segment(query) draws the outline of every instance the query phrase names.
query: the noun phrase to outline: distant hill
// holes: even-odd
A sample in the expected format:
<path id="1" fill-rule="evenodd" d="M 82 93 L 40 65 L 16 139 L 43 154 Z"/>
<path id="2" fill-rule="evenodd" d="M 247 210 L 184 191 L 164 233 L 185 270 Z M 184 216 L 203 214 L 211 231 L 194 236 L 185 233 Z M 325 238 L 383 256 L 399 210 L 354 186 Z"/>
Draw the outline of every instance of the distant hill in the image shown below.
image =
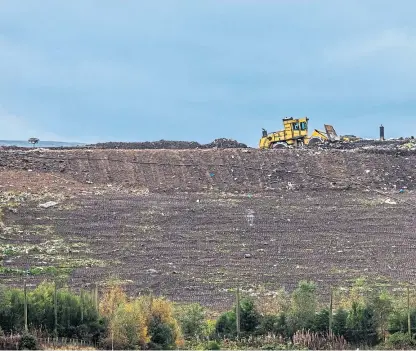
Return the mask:
<path id="1" fill-rule="evenodd" d="M 65 147 L 82 146 L 86 144 L 80 143 L 72 142 L 68 142 L 46 141 L 39 141 L 39 143 L 35 145 L 37 146 L 35 147 Z M 15 140 L 0 140 L 0 146 L 7 146 L 28 147 L 32 147 L 34 146 L 27 141 Z"/>

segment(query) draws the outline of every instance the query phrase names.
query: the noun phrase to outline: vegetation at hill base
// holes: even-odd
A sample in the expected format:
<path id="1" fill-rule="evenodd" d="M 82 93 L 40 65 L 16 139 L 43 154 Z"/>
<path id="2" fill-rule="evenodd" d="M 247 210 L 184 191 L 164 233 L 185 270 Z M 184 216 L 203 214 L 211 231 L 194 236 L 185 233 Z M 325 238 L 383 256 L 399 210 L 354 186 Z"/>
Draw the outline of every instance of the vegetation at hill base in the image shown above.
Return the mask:
<path id="1" fill-rule="evenodd" d="M 214 318 L 212 312 L 195 303 L 187 305 L 177 304 L 164 298 L 151 295 L 142 295 L 132 298 L 127 296 L 121 284 L 110 283 L 98 296 L 91 292 L 84 291 L 76 293 L 64 287 L 55 288 L 54 283 L 44 282 L 32 290 L 26 291 L 28 331 L 25 330 L 25 290 L 1 286 L 0 291 L 0 349 L 39 349 L 46 338 L 60 338 L 83 340 L 85 344 L 101 349 L 276 349 L 350 349 L 360 347 L 383 349 L 410 349 L 416 346 L 416 340 L 413 334 L 416 329 L 416 308 L 411 307 L 414 303 L 405 290 L 395 295 L 382 288 L 372 286 L 360 278 L 348 291 L 337 289 L 333 294 L 332 303 L 325 306 L 318 301 L 315 283 L 302 280 L 296 289 L 290 294 L 282 290 L 266 302 L 246 295 L 241 297 L 238 310 L 236 305 Z M 237 332 L 237 319 L 240 315 L 240 333 Z"/>

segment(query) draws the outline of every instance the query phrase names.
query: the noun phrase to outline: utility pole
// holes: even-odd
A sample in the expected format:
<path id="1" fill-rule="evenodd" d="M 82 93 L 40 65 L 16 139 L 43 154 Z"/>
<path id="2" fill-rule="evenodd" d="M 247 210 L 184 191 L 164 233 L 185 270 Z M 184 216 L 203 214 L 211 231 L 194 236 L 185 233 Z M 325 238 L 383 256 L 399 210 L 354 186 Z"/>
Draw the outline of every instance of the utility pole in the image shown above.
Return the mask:
<path id="1" fill-rule="evenodd" d="M 80 295 L 81 309 L 81 322 L 85 321 L 84 320 L 84 299 L 83 288 L 81 287 Z"/>
<path id="2" fill-rule="evenodd" d="M 95 283 L 95 289 L 94 294 L 95 304 L 97 315 L 99 311 L 98 296 L 98 283 Z"/>
<path id="3" fill-rule="evenodd" d="M 27 276 L 29 272 L 28 254 L 28 250 L 26 248 L 26 269 L 24 279 L 24 323 L 25 333 L 28 333 L 28 310 L 27 291 Z"/>
<path id="4" fill-rule="evenodd" d="M 28 309 L 27 302 L 27 290 L 26 277 L 24 280 L 24 321 L 25 333 L 28 333 L 28 312 L 27 307 Z"/>
<path id="5" fill-rule="evenodd" d="M 237 339 L 239 339 L 241 330 L 240 331 L 241 323 L 241 319 L 240 300 L 240 294 L 239 287 L 237 287 L 236 296 L 236 323 L 237 335 Z"/>
<path id="6" fill-rule="evenodd" d="M 112 327 L 111 335 L 112 347 L 112 351 L 114 351 L 114 331 Z"/>
<path id="7" fill-rule="evenodd" d="M 407 289 L 407 308 L 408 326 L 408 333 L 410 338 L 412 336 L 411 329 L 411 324 L 410 307 L 410 290 L 408 286 Z"/>
<path id="8" fill-rule="evenodd" d="M 57 283 L 55 278 L 54 285 L 54 335 L 56 339 L 58 337 L 57 324 L 58 324 L 57 319 Z"/>
<path id="9" fill-rule="evenodd" d="M 330 335 L 332 333 L 333 319 L 333 290 L 331 286 L 330 293 L 330 300 L 329 317 L 329 331 Z"/>

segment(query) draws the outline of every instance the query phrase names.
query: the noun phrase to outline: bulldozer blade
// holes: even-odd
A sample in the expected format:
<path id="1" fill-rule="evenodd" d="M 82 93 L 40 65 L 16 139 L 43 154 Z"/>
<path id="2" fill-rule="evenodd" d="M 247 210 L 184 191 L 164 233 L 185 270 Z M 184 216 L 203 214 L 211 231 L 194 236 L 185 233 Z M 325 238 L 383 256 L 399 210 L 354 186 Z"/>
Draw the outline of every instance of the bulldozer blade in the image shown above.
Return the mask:
<path id="1" fill-rule="evenodd" d="M 331 125 L 325 125 L 325 128 L 328 138 L 331 142 L 340 141 L 341 139 L 337 134 L 333 126 Z"/>
<path id="2" fill-rule="evenodd" d="M 282 143 L 276 142 L 278 143 L 274 143 L 272 146 L 272 149 L 287 149 L 288 147 L 288 145 L 284 143 Z"/>
<path id="3" fill-rule="evenodd" d="M 314 146 L 319 145 L 324 143 L 324 141 L 320 138 L 316 137 L 312 137 L 309 141 L 308 146 Z"/>

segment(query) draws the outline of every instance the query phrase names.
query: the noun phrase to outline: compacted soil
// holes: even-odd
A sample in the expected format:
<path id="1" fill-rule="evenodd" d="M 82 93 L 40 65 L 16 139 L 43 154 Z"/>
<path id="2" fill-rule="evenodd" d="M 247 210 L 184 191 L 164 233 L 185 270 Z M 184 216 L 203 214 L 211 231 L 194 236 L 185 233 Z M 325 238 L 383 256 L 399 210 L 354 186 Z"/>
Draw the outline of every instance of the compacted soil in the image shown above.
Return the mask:
<path id="1" fill-rule="evenodd" d="M 122 280 L 132 295 L 150 291 L 180 302 L 198 302 L 218 310 L 230 307 L 234 297 L 230 290 L 238 285 L 254 294 L 258 291 L 271 292 L 283 287 L 290 291 L 302 278 L 316 281 L 323 295 L 330 286 L 348 286 L 356 278 L 364 276 L 377 281 L 396 283 L 413 281 L 416 276 L 414 264 L 416 257 L 416 223 L 415 206 L 416 152 L 403 153 L 378 148 L 283 150 L 264 151 L 245 148 L 227 149 L 154 150 L 95 149 L 91 150 L 0 150 L 0 277 L 4 284 L 21 285 L 25 269 L 31 273 L 27 278 L 33 284 L 57 274 L 64 274 L 70 286 L 77 288 L 85 287 L 92 283 L 103 285 L 110 279 Z"/>

